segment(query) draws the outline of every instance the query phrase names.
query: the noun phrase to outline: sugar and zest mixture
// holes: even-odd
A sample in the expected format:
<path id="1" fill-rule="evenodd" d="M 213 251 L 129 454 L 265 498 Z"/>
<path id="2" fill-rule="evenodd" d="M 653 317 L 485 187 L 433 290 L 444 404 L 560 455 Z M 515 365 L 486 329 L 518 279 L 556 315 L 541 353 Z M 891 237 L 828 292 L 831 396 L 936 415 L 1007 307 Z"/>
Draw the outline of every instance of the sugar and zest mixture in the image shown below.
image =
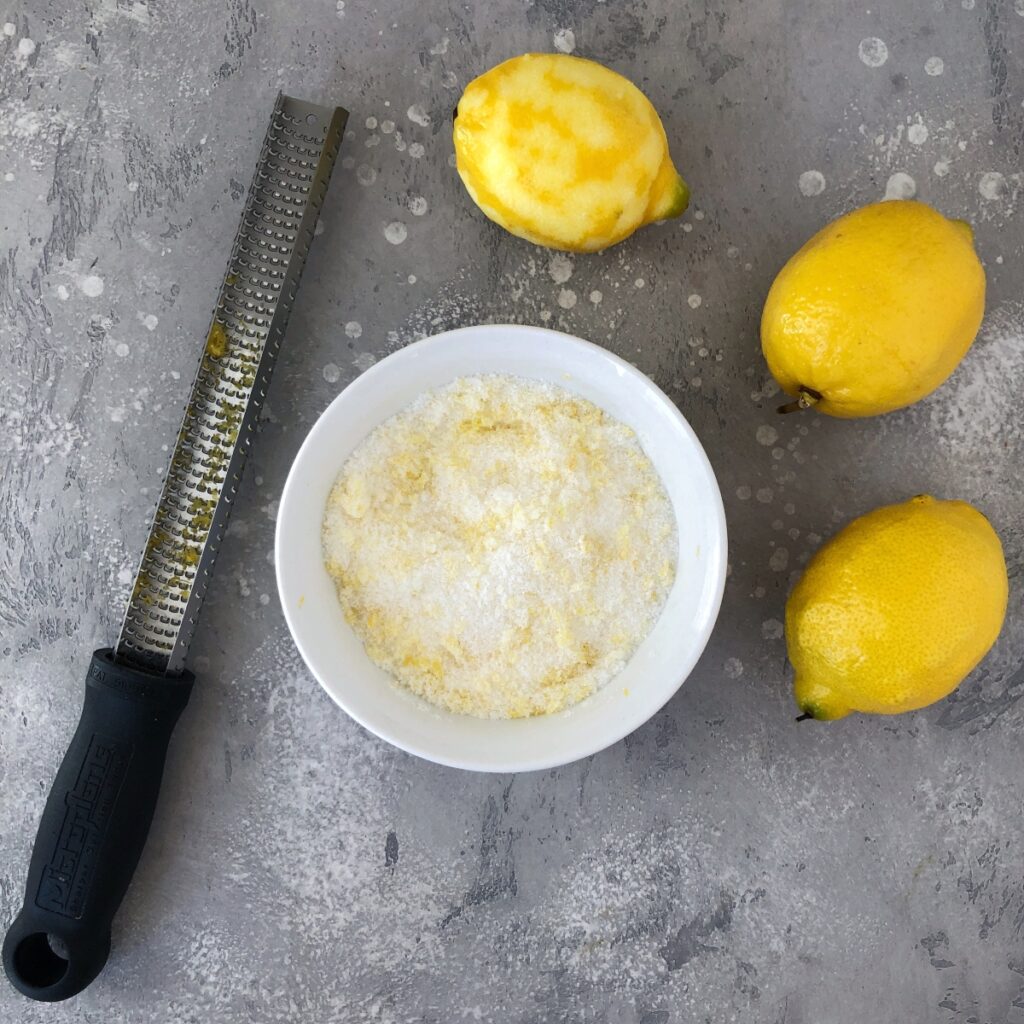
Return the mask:
<path id="1" fill-rule="evenodd" d="M 409 690 L 450 711 L 488 718 L 514 718 L 554 712 L 582 700 L 618 673 L 656 621 L 675 577 L 677 540 L 673 509 L 659 478 L 632 431 L 593 404 L 560 387 L 516 377 L 491 375 L 461 378 L 425 395 L 370 433 L 345 464 L 329 496 L 323 526 L 324 562 L 335 581 L 343 612 L 373 660 Z"/>

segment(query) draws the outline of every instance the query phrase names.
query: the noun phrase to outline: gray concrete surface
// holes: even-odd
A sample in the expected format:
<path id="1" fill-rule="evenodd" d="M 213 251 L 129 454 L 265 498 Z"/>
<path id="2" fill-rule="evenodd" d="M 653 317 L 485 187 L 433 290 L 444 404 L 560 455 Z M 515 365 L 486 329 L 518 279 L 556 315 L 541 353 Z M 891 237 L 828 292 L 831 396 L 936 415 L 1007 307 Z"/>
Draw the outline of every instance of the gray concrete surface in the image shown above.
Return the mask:
<path id="1" fill-rule="evenodd" d="M 118 920 L 108 970 L 84 995 L 57 1007 L 36 1006 L 0 983 L 3 1022 L 543 1022 L 836 1024 L 1024 1021 L 1023 617 L 1021 613 L 1024 306 L 1021 302 L 1024 5 L 1018 0 L 849 5 L 838 0 L 439 2 L 34 0 L 0 4 L 0 538 L 0 926 L 15 914 L 43 797 L 76 722 L 89 651 L 113 639 L 275 91 L 349 105 L 351 125 L 192 660 L 202 680 L 178 728 L 152 837 Z M 706 445 L 722 484 L 731 530 L 731 575 L 718 629 L 697 671 L 665 710 L 621 744 L 567 769 L 511 778 L 464 774 L 412 759 L 367 735 L 331 704 L 300 663 L 275 600 L 271 548 L 276 499 L 301 438 L 330 399 L 372 361 L 427 333 L 482 320 L 545 323 L 599 342 L 632 360 L 673 396 Z M 819 541 L 854 514 L 923 490 L 978 502 L 1002 533 L 1013 580 L 1009 620 L 996 650 L 954 697 L 916 715 L 796 726 L 780 627 L 787 588 Z M 757 341 L 758 312 L 774 272 L 810 232 L 849 207 L 915 187 L 918 196 L 973 223 L 989 277 L 988 319 L 980 339 L 949 383 L 910 411 L 860 423 L 777 416 Z M 449 114 L 463 84 L 493 63 L 527 49 L 574 48 L 634 78 L 655 101 L 695 200 L 685 219 L 647 230 L 607 253 L 562 263 L 489 225 L 470 204 L 451 166 Z M 394 221 L 407 228 L 400 245 L 384 237 Z"/>

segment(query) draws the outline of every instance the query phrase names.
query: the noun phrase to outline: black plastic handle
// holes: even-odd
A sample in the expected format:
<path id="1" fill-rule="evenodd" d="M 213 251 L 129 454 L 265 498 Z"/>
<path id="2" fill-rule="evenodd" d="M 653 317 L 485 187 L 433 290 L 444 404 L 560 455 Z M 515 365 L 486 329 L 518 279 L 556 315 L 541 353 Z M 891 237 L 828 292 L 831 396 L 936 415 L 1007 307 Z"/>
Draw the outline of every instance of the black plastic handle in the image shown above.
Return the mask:
<path id="1" fill-rule="evenodd" d="M 189 698 L 195 678 L 190 672 L 171 678 L 117 661 L 110 649 L 95 651 L 87 676 L 84 703 L 79 724 L 50 791 L 32 852 L 23 907 L 8 931 L 3 946 L 3 967 L 13 985 L 23 994 L 39 1001 L 57 1001 L 73 996 L 88 986 L 103 968 L 109 954 L 111 924 L 132 877 L 147 836 L 158 795 L 170 735 Z"/>

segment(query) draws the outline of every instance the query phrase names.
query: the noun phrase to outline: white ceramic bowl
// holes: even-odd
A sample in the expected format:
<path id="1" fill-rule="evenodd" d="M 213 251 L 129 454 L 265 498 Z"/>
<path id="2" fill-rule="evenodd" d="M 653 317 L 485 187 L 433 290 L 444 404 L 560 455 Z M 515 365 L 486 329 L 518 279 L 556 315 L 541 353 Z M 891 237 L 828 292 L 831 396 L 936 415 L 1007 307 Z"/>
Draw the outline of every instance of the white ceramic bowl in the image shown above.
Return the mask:
<path id="1" fill-rule="evenodd" d="M 686 679 L 706 645 L 720 606 L 726 570 L 726 526 L 720 493 L 711 466 L 695 434 L 669 398 L 638 370 L 604 349 L 567 335 L 535 327 L 488 325 L 455 330 L 415 343 L 384 359 L 353 382 L 331 403 L 307 436 L 290 471 L 280 503 L 276 534 L 276 563 L 279 592 L 289 628 L 308 667 L 337 704 L 372 733 L 409 752 L 445 765 L 481 771 L 510 772 L 540 769 L 568 763 L 598 751 L 629 734 L 662 707 Z M 558 714 L 517 720 L 485 720 L 444 712 L 397 686 L 369 657 L 345 620 L 321 554 L 321 524 L 328 493 L 346 458 L 367 434 L 422 393 L 459 377 L 487 373 L 510 374 L 554 383 L 585 397 L 633 428 L 664 483 L 677 517 L 679 545 L 677 576 L 659 620 L 621 673 L 590 698 Z"/>

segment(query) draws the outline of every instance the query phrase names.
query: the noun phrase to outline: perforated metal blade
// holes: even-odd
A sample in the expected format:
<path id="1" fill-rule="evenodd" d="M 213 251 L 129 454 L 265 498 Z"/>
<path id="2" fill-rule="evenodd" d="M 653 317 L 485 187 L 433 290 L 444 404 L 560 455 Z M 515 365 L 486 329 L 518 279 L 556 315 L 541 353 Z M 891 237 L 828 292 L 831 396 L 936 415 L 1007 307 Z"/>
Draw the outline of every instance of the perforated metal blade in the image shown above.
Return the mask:
<path id="1" fill-rule="evenodd" d="M 239 483 L 334 165 L 348 114 L 341 108 L 322 107 L 279 94 L 249 192 L 200 363 L 115 650 L 118 658 L 171 674 L 181 671 Z"/>

